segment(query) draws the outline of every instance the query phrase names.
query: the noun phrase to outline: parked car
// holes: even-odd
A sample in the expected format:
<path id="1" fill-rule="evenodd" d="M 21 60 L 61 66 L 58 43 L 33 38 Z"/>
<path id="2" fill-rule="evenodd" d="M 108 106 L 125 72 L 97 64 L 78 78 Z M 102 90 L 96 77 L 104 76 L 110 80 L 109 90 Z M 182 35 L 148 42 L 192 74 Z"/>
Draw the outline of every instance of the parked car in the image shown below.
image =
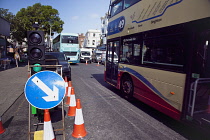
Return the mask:
<path id="1" fill-rule="evenodd" d="M 71 68 L 69 63 L 68 62 L 67 58 L 64 53 L 60 52 L 46 52 L 45 55 L 45 64 L 48 65 L 62 65 L 62 75 L 64 79 L 66 75 L 67 78 L 69 82 L 70 80 L 71 82 Z M 46 67 L 46 70 L 56 71 L 56 68 L 54 67 Z M 57 71 L 60 75 L 61 73 L 61 68 L 59 68 L 58 67 Z"/>

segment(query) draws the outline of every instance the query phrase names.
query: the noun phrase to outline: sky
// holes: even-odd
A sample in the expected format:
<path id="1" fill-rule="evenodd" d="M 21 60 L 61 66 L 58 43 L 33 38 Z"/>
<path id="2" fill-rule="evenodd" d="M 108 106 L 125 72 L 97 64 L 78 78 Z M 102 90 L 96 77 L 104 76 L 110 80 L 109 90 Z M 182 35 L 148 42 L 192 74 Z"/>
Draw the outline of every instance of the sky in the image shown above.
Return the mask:
<path id="1" fill-rule="evenodd" d="M 15 15 L 22 8 L 26 8 L 35 4 L 36 3 L 40 3 L 43 5 L 49 5 L 53 7 L 51 8 L 57 9 L 59 13 L 59 17 L 64 21 L 63 30 L 62 32 L 69 33 L 84 33 L 84 34 L 90 29 L 96 29 L 100 30 L 101 28 L 101 17 L 105 16 L 105 13 L 108 12 L 110 0 L 0 0 L 0 8 L 9 9 L 9 12 L 11 12 Z"/>

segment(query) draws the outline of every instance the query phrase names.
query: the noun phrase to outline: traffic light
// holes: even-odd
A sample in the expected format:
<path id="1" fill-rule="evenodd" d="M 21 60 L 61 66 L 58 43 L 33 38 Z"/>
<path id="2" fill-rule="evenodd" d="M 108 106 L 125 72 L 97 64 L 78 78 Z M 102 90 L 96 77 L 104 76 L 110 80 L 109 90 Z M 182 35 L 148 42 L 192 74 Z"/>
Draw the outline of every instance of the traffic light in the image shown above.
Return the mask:
<path id="1" fill-rule="evenodd" d="M 44 37 L 44 33 L 45 32 L 36 30 L 34 31 L 29 31 L 27 32 L 28 48 L 28 53 L 29 65 L 35 65 L 33 66 L 41 65 L 45 65 L 45 52 Z M 44 67 L 32 67 L 31 74 L 33 74 L 42 70 L 44 70 Z"/>

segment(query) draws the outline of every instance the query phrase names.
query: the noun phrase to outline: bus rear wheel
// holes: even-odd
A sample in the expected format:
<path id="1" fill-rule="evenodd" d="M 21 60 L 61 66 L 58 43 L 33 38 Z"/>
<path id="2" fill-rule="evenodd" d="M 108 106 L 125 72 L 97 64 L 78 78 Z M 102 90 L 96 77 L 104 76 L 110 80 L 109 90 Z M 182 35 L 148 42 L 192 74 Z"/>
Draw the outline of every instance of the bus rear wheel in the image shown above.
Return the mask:
<path id="1" fill-rule="evenodd" d="M 126 74 L 126 75 L 123 76 L 121 81 L 121 85 L 120 89 L 122 94 L 123 94 L 124 98 L 130 101 L 133 100 L 133 89 L 134 89 L 132 80 L 130 76 Z"/>

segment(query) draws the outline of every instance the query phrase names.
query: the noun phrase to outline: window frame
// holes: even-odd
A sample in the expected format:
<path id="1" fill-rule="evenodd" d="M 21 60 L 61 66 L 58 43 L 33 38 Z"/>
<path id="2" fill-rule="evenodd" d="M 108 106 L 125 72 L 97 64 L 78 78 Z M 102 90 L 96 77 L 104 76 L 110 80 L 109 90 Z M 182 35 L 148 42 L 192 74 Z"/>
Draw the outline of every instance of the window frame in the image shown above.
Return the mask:
<path id="1" fill-rule="evenodd" d="M 112 17 L 118 14 L 128 8 L 134 5 L 140 1 L 142 0 L 137 0 L 127 7 L 125 7 L 125 2 L 126 0 L 117 0 L 112 3 L 111 4 L 110 13 L 110 17 Z M 113 11 L 114 7 L 118 4 L 120 4 L 118 3 L 122 2 L 121 6 L 122 8 L 118 11 L 117 12 L 118 8 L 114 13 Z M 131 0 L 128 0 L 129 1 Z"/>

